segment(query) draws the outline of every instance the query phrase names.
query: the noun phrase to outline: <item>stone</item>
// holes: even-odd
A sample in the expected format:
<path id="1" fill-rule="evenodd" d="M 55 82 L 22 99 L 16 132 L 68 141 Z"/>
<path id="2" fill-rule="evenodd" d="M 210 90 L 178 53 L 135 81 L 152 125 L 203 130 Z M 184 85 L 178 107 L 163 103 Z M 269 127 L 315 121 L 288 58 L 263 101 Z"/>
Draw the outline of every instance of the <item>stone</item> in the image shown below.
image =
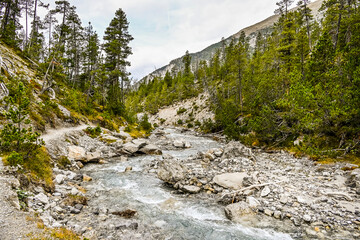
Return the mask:
<path id="1" fill-rule="evenodd" d="M 86 162 L 88 163 L 95 162 L 99 162 L 99 161 L 101 158 L 101 152 L 99 151 L 95 151 L 97 152 L 93 152 L 87 153 L 86 158 Z"/>
<path id="2" fill-rule="evenodd" d="M 14 207 L 18 210 L 20 210 L 21 209 L 18 196 L 16 192 L 12 191 L 9 191 L 7 195 L 6 193 L 5 199 L 10 203 L 10 205 Z M 1 219 L 0 222 L 1 224 Z"/>
<path id="3" fill-rule="evenodd" d="M 83 168 L 84 166 L 82 162 L 81 161 L 77 161 L 76 164 L 79 168 Z"/>
<path id="4" fill-rule="evenodd" d="M 131 138 L 131 135 L 130 134 L 123 131 L 118 132 L 120 133 L 115 133 L 113 134 L 114 136 L 122 139 L 122 140 L 126 140 L 127 138 Z"/>
<path id="5" fill-rule="evenodd" d="M 132 166 L 128 166 L 125 168 L 125 172 L 129 172 L 132 171 Z"/>
<path id="6" fill-rule="evenodd" d="M 288 197 L 285 195 L 281 195 L 280 199 L 280 203 L 285 204 L 288 202 Z"/>
<path id="7" fill-rule="evenodd" d="M 167 226 L 167 222 L 162 220 L 159 220 L 155 222 L 154 225 L 155 226 L 159 228 L 163 228 L 166 224 Z"/>
<path id="8" fill-rule="evenodd" d="M 91 177 L 84 174 L 83 176 L 83 180 L 84 182 L 88 182 L 92 181 L 92 178 Z"/>
<path id="9" fill-rule="evenodd" d="M 250 176 L 246 176 L 245 178 L 244 176 L 243 182 L 244 183 L 242 183 L 244 187 L 248 187 L 255 184 L 255 182 L 254 178 Z"/>
<path id="10" fill-rule="evenodd" d="M 273 211 L 269 209 L 265 209 L 264 212 L 264 214 L 269 215 L 267 216 L 271 216 L 275 213 Z"/>
<path id="11" fill-rule="evenodd" d="M 311 222 L 311 218 L 312 219 L 310 215 L 307 214 L 303 216 L 303 220 L 306 222 Z"/>
<path id="12" fill-rule="evenodd" d="M 106 134 L 102 134 L 101 136 L 101 140 L 107 143 L 113 143 L 118 141 L 116 140 L 120 140 L 119 139 L 113 136 Z"/>
<path id="13" fill-rule="evenodd" d="M 74 187 L 72 188 L 70 193 L 72 194 L 70 195 L 77 195 L 81 193 Z"/>
<path id="14" fill-rule="evenodd" d="M 236 172 L 234 173 L 226 173 L 218 175 L 216 175 L 213 179 L 214 182 L 220 186 L 226 188 L 237 190 L 241 189 L 242 187 L 243 180 L 247 175 L 246 173 Z"/>
<path id="15" fill-rule="evenodd" d="M 274 218 L 279 219 L 280 219 L 282 214 L 281 211 L 275 211 L 274 214 Z"/>
<path id="16" fill-rule="evenodd" d="M 139 149 L 146 146 L 147 144 L 146 140 L 144 139 L 136 139 L 132 140 L 132 143 L 136 145 L 138 149 Z"/>
<path id="17" fill-rule="evenodd" d="M 225 207 L 225 214 L 228 219 L 233 221 L 236 220 L 236 219 L 246 215 L 251 215 L 255 213 L 251 210 L 251 209 L 248 203 L 241 201 L 243 202 L 239 202 L 232 204 L 231 204 Z"/>
<path id="18" fill-rule="evenodd" d="M 59 213 L 63 213 L 64 211 L 64 209 L 59 206 L 55 206 L 54 209 L 55 212 Z"/>
<path id="19" fill-rule="evenodd" d="M 81 211 L 83 209 L 83 205 L 81 204 L 76 204 L 74 207 L 77 209 Z"/>
<path id="20" fill-rule="evenodd" d="M 78 209 L 74 207 L 70 207 L 70 213 L 77 214 L 79 214 L 81 211 Z"/>
<path id="21" fill-rule="evenodd" d="M 86 159 L 86 153 L 84 148 L 82 147 L 77 146 L 73 145 L 68 147 L 68 158 L 71 159 L 78 160 L 82 160 Z"/>
<path id="22" fill-rule="evenodd" d="M 183 185 L 183 190 L 186 192 L 194 194 L 199 193 L 201 189 L 200 187 L 189 185 L 185 185 L 184 187 Z"/>
<path id="23" fill-rule="evenodd" d="M 125 152 L 126 153 L 131 154 L 129 155 L 136 153 L 139 149 L 139 147 L 133 143 L 131 142 L 129 142 L 123 145 L 123 149 Z"/>
<path id="24" fill-rule="evenodd" d="M 269 187 L 267 186 L 265 186 L 261 192 L 261 197 L 265 197 L 269 195 L 271 191 Z"/>
<path id="25" fill-rule="evenodd" d="M 67 109 L 61 105 L 58 104 L 58 107 L 64 116 L 64 117 L 69 118 L 71 117 L 71 112 Z"/>
<path id="26" fill-rule="evenodd" d="M 258 201 L 258 200 L 253 197 L 247 197 L 246 201 L 249 205 L 251 208 L 255 209 L 262 204 Z"/>
<path id="27" fill-rule="evenodd" d="M 55 181 L 56 184 L 62 184 L 67 177 L 65 175 L 61 174 L 60 174 L 56 176 L 54 181 Z"/>
<path id="28" fill-rule="evenodd" d="M 189 142 L 185 142 L 184 145 L 185 148 L 191 148 L 192 146 Z"/>
<path id="29" fill-rule="evenodd" d="M 36 200 L 44 204 L 48 204 L 49 202 L 49 200 L 47 196 L 43 193 L 40 193 L 35 196 L 35 200 Z"/>
<path id="30" fill-rule="evenodd" d="M 185 177 L 185 173 L 187 172 L 187 168 L 178 163 L 175 159 L 165 159 L 159 163 L 158 170 L 158 178 L 165 182 L 172 184 L 174 184 L 179 181 L 184 179 Z"/>
<path id="31" fill-rule="evenodd" d="M 162 152 L 159 147 L 153 144 L 149 144 L 145 146 L 140 149 L 139 151 L 146 154 L 151 155 L 161 155 L 162 153 Z"/>
<path id="32" fill-rule="evenodd" d="M 223 153 L 223 150 L 221 149 L 214 149 L 214 152 L 213 152 L 216 157 L 221 157 Z"/>
<path id="33" fill-rule="evenodd" d="M 210 161 L 214 161 L 216 158 L 217 157 L 213 154 L 208 152 L 204 155 L 204 157 L 209 159 Z"/>
<path id="34" fill-rule="evenodd" d="M 185 147 L 185 143 L 181 140 L 175 140 L 173 143 L 173 145 L 177 148 L 184 148 Z"/>

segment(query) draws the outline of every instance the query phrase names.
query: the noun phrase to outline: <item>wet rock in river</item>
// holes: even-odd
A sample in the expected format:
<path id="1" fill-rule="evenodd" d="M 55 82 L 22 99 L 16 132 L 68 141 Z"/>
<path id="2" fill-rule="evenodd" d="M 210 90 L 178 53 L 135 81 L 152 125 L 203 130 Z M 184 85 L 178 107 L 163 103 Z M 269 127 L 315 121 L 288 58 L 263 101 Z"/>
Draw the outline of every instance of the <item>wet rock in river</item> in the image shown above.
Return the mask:
<path id="1" fill-rule="evenodd" d="M 175 159 L 165 159 L 159 163 L 158 174 L 158 178 L 165 182 L 172 184 L 174 184 L 179 181 L 184 179 L 185 177 L 185 172 L 187 172 L 187 168 L 178 163 Z"/>
<path id="2" fill-rule="evenodd" d="M 226 207 L 225 210 L 225 214 L 228 219 L 235 221 L 239 218 L 245 215 L 247 215 L 254 214 L 254 213 L 248 203 L 244 202 L 239 202 L 237 203 L 231 204 Z"/>
<path id="3" fill-rule="evenodd" d="M 186 192 L 194 194 L 199 193 L 201 189 L 200 187 L 189 185 L 184 185 L 182 189 Z"/>

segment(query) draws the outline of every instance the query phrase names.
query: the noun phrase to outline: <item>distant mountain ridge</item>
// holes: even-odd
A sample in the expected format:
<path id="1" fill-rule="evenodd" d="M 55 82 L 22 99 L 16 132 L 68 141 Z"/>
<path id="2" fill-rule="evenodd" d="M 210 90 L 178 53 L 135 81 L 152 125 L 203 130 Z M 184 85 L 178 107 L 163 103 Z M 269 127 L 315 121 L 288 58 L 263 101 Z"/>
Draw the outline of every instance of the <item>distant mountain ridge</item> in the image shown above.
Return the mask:
<path id="1" fill-rule="evenodd" d="M 242 31 L 245 31 L 246 36 L 250 38 L 250 45 L 253 46 L 255 45 L 255 39 L 257 35 L 260 31 L 264 33 L 270 31 L 274 23 L 279 19 L 280 15 L 272 15 L 264 20 L 255 24 L 245 28 L 227 38 L 221 41 L 211 45 L 201 51 L 194 53 L 190 53 L 191 59 L 191 64 L 193 68 L 199 61 L 204 60 L 209 61 L 215 53 L 223 45 L 222 41 L 226 43 L 230 42 L 233 39 L 238 39 Z M 182 61 L 183 56 L 176 59 L 172 60 L 169 64 L 157 69 L 148 75 L 143 78 L 138 82 L 135 85 L 145 82 L 147 83 L 150 80 L 155 76 L 161 76 L 163 77 L 168 70 L 170 72 L 175 69 L 175 71 L 180 70 L 183 64 Z M 315 19 L 320 17 L 319 9 L 320 10 L 323 0 L 317 0 L 310 3 L 308 7 L 312 10 L 312 13 Z M 291 10 L 298 9 L 296 7 Z"/>

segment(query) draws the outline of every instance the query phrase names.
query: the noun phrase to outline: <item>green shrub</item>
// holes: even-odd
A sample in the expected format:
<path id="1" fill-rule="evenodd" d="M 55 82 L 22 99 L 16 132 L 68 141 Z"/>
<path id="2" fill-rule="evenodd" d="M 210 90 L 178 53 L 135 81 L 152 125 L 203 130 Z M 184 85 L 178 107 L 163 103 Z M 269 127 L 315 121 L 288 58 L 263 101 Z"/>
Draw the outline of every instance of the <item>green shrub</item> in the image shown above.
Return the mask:
<path id="1" fill-rule="evenodd" d="M 99 136 L 102 132 L 101 128 L 102 127 L 98 126 L 94 128 L 91 128 L 90 126 L 88 127 L 83 131 L 86 133 L 92 138 L 95 138 Z"/>
<path id="2" fill-rule="evenodd" d="M 182 107 L 177 110 L 177 115 L 179 115 L 186 112 L 187 110 L 184 108 Z"/>
<path id="3" fill-rule="evenodd" d="M 180 118 L 177 122 L 178 125 L 182 125 L 183 123 L 183 122 Z"/>
<path id="4" fill-rule="evenodd" d="M 139 126 L 141 129 L 147 131 L 145 132 L 149 132 L 152 128 L 152 125 L 151 124 L 148 120 L 148 116 L 149 115 L 145 114 L 139 124 Z"/>
<path id="5" fill-rule="evenodd" d="M 71 166 L 71 161 L 65 156 L 60 156 L 60 157 L 57 162 L 59 167 L 63 169 L 65 169 L 69 166 Z"/>
<path id="6" fill-rule="evenodd" d="M 8 157 L 7 156 L 7 161 L 10 166 L 12 166 L 23 165 L 24 161 L 23 156 L 21 154 L 14 151 L 13 152 L 12 151 Z"/>
<path id="7" fill-rule="evenodd" d="M 192 128 L 193 126 L 193 124 L 192 123 L 188 123 L 187 126 L 188 128 Z"/>

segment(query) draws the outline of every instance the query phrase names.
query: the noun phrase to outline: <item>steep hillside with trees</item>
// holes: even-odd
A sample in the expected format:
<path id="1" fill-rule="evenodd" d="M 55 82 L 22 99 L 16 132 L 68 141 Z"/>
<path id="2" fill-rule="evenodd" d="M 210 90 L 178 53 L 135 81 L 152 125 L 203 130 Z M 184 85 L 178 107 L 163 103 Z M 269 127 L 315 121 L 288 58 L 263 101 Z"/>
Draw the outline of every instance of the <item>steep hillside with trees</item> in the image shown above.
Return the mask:
<path id="1" fill-rule="evenodd" d="M 45 181 L 46 186 L 52 186 L 50 159 L 39 136 L 49 128 L 54 128 L 90 122 L 94 124 L 117 132 L 120 126 L 128 126 L 127 130 L 140 136 L 150 130 L 151 126 L 144 129 L 136 123 L 125 108 L 124 99 L 129 74 L 126 69 L 130 64 L 127 58 L 132 53 L 128 43 L 133 39 L 128 30 L 128 22 L 125 14 L 121 8 L 117 10 L 105 33 L 104 44 L 101 44 L 98 35 L 93 29 L 91 23 L 83 27 L 75 8 L 67 1 L 56 1 L 56 9 L 49 9 L 49 5 L 41 1 L 13 1 L 5 0 L 0 2 L 0 19 L 1 23 L 0 46 L 0 145 L 1 154 L 9 165 L 14 166 L 20 165 L 40 179 Z M 37 14 L 39 6 L 48 9 L 48 13 L 43 20 Z M 21 26 L 18 20 L 22 17 L 26 19 L 26 26 Z M 61 22 L 57 23 L 54 19 L 56 15 L 60 16 Z M 44 35 L 46 31 L 50 33 L 46 42 Z M 30 30 L 27 25 L 32 18 Z M 106 54 L 101 54 L 101 48 Z"/>
<path id="2" fill-rule="evenodd" d="M 154 113 L 161 107 L 176 101 L 192 97 L 202 92 L 209 93 L 209 104 L 217 116 L 213 122 L 203 121 L 202 129 L 211 132 L 223 131 L 229 138 L 241 140 L 249 145 L 273 147 L 289 147 L 293 150 L 307 153 L 315 158 L 322 157 L 360 156 L 360 132 L 359 63 L 360 59 L 359 50 L 360 22 L 359 1 L 338 1 L 328 0 L 323 2 L 321 9 L 323 17 L 319 22 L 314 19 L 308 7 L 309 1 L 299 1 L 297 11 L 289 11 L 288 8 L 293 1 L 279 1 L 275 12 L 279 14 L 279 18 L 273 27 L 273 31 L 266 34 L 259 32 L 253 50 L 249 46 L 249 40 L 243 31 L 238 39 L 234 39 L 223 48 L 219 49 L 209 62 L 202 61 L 193 72 L 187 71 L 188 54 L 183 57 L 184 70 L 178 73 L 167 72 L 165 77 L 155 77 L 147 84 L 143 84 L 131 94 L 128 103 L 134 110 Z"/>

